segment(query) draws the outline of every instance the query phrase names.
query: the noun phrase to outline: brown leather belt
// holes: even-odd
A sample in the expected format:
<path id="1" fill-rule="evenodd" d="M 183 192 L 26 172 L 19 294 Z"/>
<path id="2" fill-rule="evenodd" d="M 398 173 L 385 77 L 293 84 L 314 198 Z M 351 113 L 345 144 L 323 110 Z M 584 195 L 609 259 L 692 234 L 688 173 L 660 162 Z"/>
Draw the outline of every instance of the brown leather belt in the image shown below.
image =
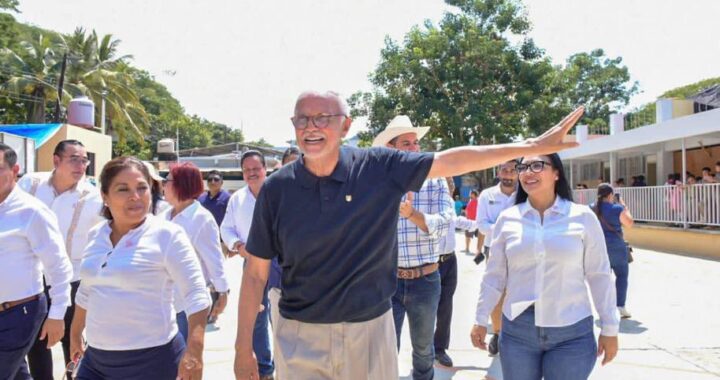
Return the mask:
<path id="1" fill-rule="evenodd" d="M 439 264 L 437 263 L 428 264 L 411 268 L 398 268 L 397 277 L 404 280 L 410 280 L 420 278 L 432 273 L 438 270 Z"/>
<path id="2" fill-rule="evenodd" d="M 4 302 L 0 304 L 0 312 L 3 312 L 16 306 L 32 301 L 36 300 L 39 298 L 39 294 L 37 294 L 32 296 L 24 298 L 19 300 Z"/>

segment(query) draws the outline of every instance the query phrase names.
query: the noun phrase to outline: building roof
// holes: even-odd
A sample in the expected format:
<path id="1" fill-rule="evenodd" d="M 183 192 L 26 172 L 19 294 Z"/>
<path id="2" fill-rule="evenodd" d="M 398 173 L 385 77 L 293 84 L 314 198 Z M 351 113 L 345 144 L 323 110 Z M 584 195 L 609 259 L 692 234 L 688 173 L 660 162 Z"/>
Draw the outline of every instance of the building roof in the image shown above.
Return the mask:
<path id="1" fill-rule="evenodd" d="M 24 137 L 31 138 L 35 141 L 36 149 L 40 148 L 47 141 L 61 128 L 63 124 L 54 123 L 52 124 L 24 124 L 0 125 L 0 132 L 5 132 Z"/>
<path id="2" fill-rule="evenodd" d="M 195 148 L 180 150 L 178 153 L 180 157 L 214 156 L 228 155 L 234 153 L 240 153 L 249 150 L 256 150 L 267 156 L 282 155 L 283 152 L 273 148 L 262 147 L 240 143 L 231 143 L 227 144 L 218 145 L 200 148 Z"/>

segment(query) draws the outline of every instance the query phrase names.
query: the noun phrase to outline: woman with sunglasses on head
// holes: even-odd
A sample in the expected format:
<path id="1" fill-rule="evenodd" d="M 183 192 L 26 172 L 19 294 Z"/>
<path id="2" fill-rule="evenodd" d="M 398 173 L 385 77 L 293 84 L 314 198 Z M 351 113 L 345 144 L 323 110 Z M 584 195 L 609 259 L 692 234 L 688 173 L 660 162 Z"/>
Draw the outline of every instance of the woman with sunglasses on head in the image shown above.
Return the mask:
<path id="1" fill-rule="evenodd" d="M 565 176 L 561 160 L 557 154 L 544 156 L 526 157 L 516 166 L 520 182 L 515 205 L 502 213 L 496 222 L 490 247 L 491 254 L 481 287 L 476 316 L 476 323 L 470 335 L 474 346 L 486 350 L 487 319 L 505 289 L 506 295 L 503 306 L 503 325 L 500 338 L 503 378 L 507 380 L 550 379 L 587 379 L 595 365 L 596 357 L 604 354 L 603 364 L 610 362 L 617 354 L 619 321 L 615 306 L 615 291 L 601 226 L 594 213 L 589 207 L 572 203 L 572 192 Z M 600 315 L 601 332 L 597 344 L 594 338 L 592 308 L 585 283 L 589 285 L 594 305 Z"/>
<path id="2" fill-rule="evenodd" d="M 107 220 L 93 229 L 81 265 L 81 282 L 76 299 L 77 307 L 70 332 L 71 356 L 75 361 L 83 357 L 77 378 L 82 380 L 141 379 L 200 379 L 202 375 L 205 322 L 210 302 L 200 264 L 190 242 L 182 229 L 149 213 L 151 202 L 150 174 L 142 162 L 132 157 L 121 157 L 112 160 L 105 165 L 100 176 L 101 192 L 104 203 L 103 214 Z M 173 291 L 178 288 L 189 316 L 191 334 L 186 344 L 179 334 L 172 305 Z M 85 329 L 88 347 L 84 350 L 82 334 Z"/>
<path id="3" fill-rule="evenodd" d="M 222 313 L 226 307 L 229 287 L 224 268 L 224 256 L 221 249 L 219 228 L 212 214 L 196 200 L 202 194 L 204 187 L 201 171 L 193 164 L 185 161 L 185 163 L 172 165 L 164 183 L 165 200 L 172 206 L 158 216 L 181 226 L 188 236 L 200 262 L 206 283 L 219 293 L 217 301 L 211 311 L 211 317 L 216 317 Z M 187 314 L 181 297 L 176 293 L 175 303 L 179 328 L 182 335 L 187 339 L 188 335 Z"/>

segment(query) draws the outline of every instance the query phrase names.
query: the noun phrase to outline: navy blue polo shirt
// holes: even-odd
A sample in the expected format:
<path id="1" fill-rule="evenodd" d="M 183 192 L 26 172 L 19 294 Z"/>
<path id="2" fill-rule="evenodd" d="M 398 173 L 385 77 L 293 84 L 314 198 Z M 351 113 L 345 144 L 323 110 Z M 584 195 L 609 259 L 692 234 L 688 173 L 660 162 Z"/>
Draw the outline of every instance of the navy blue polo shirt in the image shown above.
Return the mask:
<path id="1" fill-rule="evenodd" d="M 211 197 L 210 192 L 206 191 L 198 197 L 198 202 L 200 203 L 209 211 L 210 211 L 219 227 L 221 225 L 224 218 L 229 200 L 231 195 L 228 191 L 224 190 L 220 190 L 215 197 Z"/>
<path id="2" fill-rule="evenodd" d="M 409 191 L 419 191 L 430 170 L 434 157 L 432 153 L 413 153 L 383 148 L 360 149 L 342 146 L 338 163 L 330 176 L 318 178 L 306 169 L 302 158 L 282 168 L 267 179 L 258 198 L 246 248 L 251 254 L 266 259 L 277 257 L 282 270 L 282 296 L 279 306 L 282 317 L 309 323 L 361 322 L 376 318 L 390 309 L 392 295 L 396 292 L 398 207 L 402 196 Z"/>

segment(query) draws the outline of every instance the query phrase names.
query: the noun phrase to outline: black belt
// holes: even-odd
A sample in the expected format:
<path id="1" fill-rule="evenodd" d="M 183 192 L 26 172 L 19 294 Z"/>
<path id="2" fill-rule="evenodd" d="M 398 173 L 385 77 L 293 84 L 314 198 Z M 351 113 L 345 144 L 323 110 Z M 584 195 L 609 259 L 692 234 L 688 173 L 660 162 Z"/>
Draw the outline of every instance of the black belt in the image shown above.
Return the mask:
<path id="1" fill-rule="evenodd" d="M 455 256 L 455 255 L 454 251 L 453 253 L 444 254 L 439 256 L 439 258 L 438 262 L 441 263 L 442 263 L 450 259 L 451 257 Z"/>
<path id="2" fill-rule="evenodd" d="M 39 294 L 35 294 L 37 295 L 30 296 L 22 299 L 12 301 L 4 302 L 0 305 L 0 312 L 3 312 L 12 308 L 19 305 L 36 300 L 39 298 Z"/>

